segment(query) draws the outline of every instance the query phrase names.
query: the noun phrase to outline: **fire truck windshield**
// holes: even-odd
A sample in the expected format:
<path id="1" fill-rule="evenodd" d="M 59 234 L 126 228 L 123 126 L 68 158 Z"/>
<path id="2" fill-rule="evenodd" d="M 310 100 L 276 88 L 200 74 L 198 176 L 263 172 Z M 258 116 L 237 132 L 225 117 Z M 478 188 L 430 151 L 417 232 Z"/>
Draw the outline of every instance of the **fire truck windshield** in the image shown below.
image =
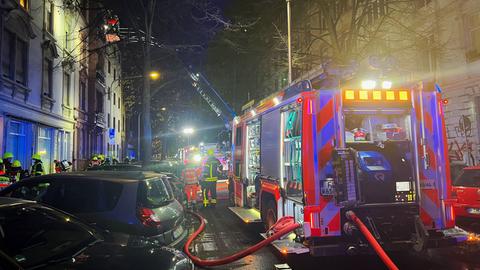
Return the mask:
<path id="1" fill-rule="evenodd" d="M 411 139 L 410 116 L 405 114 L 375 113 L 358 114 L 358 112 L 354 112 L 357 114 L 350 113 L 345 115 L 345 138 L 347 143 L 375 143 L 389 141 L 398 141 L 409 140 Z"/>

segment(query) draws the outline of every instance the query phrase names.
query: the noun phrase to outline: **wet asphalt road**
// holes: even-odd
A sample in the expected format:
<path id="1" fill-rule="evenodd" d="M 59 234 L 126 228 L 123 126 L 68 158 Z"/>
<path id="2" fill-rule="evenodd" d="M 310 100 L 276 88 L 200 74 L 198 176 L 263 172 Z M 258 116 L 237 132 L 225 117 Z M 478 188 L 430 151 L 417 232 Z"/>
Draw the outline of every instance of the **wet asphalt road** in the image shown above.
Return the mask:
<path id="1" fill-rule="evenodd" d="M 226 203 L 222 202 L 215 208 L 199 209 L 198 212 L 208 220 L 206 230 L 193 244 L 195 254 L 204 259 L 221 258 L 253 245 L 262 240 L 260 234 L 263 230 L 263 224 L 245 224 L 227 208 Z M 210 268 L 214 269 L 275 269 L 274 264 L 288 263 L 291 268 L 296 270 L 305 269 L 387 269 L 377 256 L 349 256 L 327 257 L 312 257 L 307 254 L 297 255 L 283 255 L 271 246 L 269 246 L 232 264 Z M 470 244 L 451 248 L 431 250 L 421 254 L 391 254 L 393 260 L 400 269 L 460 269 L 465 270 L 480 269 L 480 244 Z M 198 223 L 193 225 L 198 228 Z"/>

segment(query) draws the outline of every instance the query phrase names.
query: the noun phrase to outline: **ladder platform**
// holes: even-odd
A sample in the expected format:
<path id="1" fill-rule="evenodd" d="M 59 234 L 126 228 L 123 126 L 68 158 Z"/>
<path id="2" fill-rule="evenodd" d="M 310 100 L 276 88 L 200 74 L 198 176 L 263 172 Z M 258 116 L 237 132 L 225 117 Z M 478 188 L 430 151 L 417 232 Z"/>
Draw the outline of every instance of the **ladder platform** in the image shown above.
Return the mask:
<path id="1" fill-rule="evenodd" d="M 252 208 L 234 207 L 228 207 L 231 211 L 237 215 L 244 223 L 256 223 L 261 222 L 260 212 L 256 209 Z"/>
<path id="2" fill-rule="evenodd" d="M 294 241 L 295 235 L 293 232 L 285 237 L 274 241 L 270 244 L 274 247 L 281 253 L 285 255 L 288 254 L 301 254 L 308 253 L 310 252 L 309 248 L 302 244 Z M 264 238 L 266 239 L 267 238 L 266 233 L 261 233 L 260 235 Z"/>

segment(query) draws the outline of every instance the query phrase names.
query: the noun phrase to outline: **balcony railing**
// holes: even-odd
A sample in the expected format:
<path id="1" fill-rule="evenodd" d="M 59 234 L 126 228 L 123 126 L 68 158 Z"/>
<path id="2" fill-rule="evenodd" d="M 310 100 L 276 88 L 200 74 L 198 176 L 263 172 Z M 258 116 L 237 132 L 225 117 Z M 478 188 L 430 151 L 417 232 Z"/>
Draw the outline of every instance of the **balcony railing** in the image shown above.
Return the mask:
<path id="1" fill-rule="evenodd" d="M 98 125 L 105 125 L 105 114 L 100 112 L 99 112 L 95 114 L 95 123 Z"/>

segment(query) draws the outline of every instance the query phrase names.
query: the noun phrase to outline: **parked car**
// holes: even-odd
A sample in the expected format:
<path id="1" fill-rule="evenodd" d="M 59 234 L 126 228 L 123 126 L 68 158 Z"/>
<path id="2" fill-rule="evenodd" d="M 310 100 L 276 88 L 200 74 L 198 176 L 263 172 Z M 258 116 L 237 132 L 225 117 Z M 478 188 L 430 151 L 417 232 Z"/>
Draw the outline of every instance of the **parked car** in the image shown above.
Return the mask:
<path id="1" fill-rule="evenodd" d="M 174 195 L 177 200 L 182 204 L 186 198 L 185 197 L 183 186 L 184 184 L 174 173 L 161 171 L 158 167 L 158 170 L 154 172 L 161 174 L 163 178 L 168 180 L 172 189 Z M 131 164 L 118 164 L 114 165 L 107 165 L 92 167 L 88 168 L 87 171 L 152 171 L 153 167 L 149 165 L 150 166 L 142 167 L 141 165 Z"/>
<path id="2" fill-rule="evenodd" d="M 473 167 L 467 167 L 463 168 L 461 172 L 457 178 L 453 182 L 452 192 L 455 198 L 456 194 L 457 200 L 454 206 L 455 213 L 457 217 L 480 219 L 480 166 Z"/>
<path id="3" fill-rule="evenodd" d="M 0 266 L 4 269 L 34 269 L 46 267 L 52 269 L 181 269 L 186 270 L 194 268 L 191 262 L 181 251 L 166 247 L 151 246 L 140 248 L 129 248 L 108 240 L 108 235 L 91 227 L 75 217 L 63 212 L 34 202 L 11 198 L 0 198 Z"/>
<path id="4" fill-rule="evenodd" d="M 11 185 L 0 192 L 0 196 L 13 197 L 36 201 L 56 208 L 75 215 L 90 223 L 110 231 L 127 245 L 132 246 L 142 246 L 147 241 L 155 241 L 160 244 L 180 247 L 182 241 L 186 238 L 185 219 L 182 206 L 174 197 L 172 189 L 167 180 L 159 174 L 146 172 L 134 171 L 130 172 L 126 171 L 90 171 L 92 172 L 54 174 L 35 177 L 23 180 Z"/>
<path id="5" fill-rule="evenodd" d="M 97 166 L 91 167 L 89 167 L 85 170 L 90 171 L 141 171 L 143 170 L 141 165 L 130 164 L 124 163 L 118 163 L 120 164 L 106 165 Z"/>

